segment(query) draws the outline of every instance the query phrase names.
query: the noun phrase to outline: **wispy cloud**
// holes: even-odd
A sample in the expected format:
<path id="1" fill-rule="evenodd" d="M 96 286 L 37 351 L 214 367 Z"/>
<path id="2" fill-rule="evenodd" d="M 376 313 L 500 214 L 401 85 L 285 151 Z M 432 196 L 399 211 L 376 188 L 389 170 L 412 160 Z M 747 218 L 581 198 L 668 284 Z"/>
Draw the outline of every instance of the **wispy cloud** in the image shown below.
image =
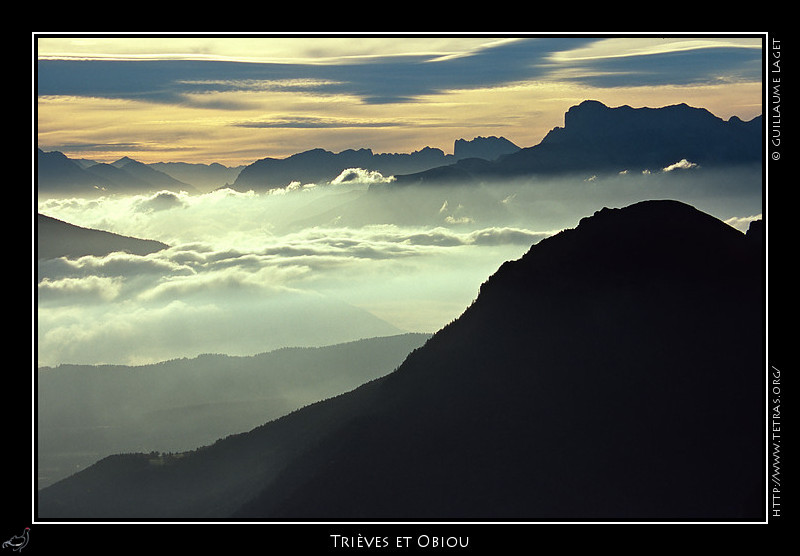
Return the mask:
<path id="1" fill-rule="evenodd" d="M 475 35 L 471 37 L 460 35 L 417 36 L 317 34 L 313 35 L 286 33 L 243 36 L 182 36 L 178 34 L 109 37 L 97 36 L 63 38 L 43 36 L 38 40 L 38 55 L 39 59 L 118 60 L 136 61 L 151 60 L 223 61 L 230 62 L 322 65 L 370 61 L 376 59 L 421 57 L 436 60 L 458 58 L 495 46 L 519 40 L 515 38 Z"/>
<path id="2" fill-rule="evenodd" d="M 296 117 L 292 118 L 278 118 L 262 121 L 245 121 L 232 124 L 234 126 L 246 128 L 262 128 L 266 129 L 275 128 L 298 129 L 327 129 L 364 128 L 383 128 L 401 126 L 400 122 L 394 121 L 381 121 L 377 122 L 365 121 L 359 121 L 355 122 L 338 118 L 306 117 Z"/>
<path id="3" fill-rule="evenodd" d="M 563 79 L 586 82 L 598 87 L 685 84 L 721 80 L 760 80 L 760 43 L 758 39 L 738 40 L 712 37 L 695 39 L 546 37 L 517 38 L 489 37 L 465 38 L 324 38 L 180 39 L 109 41 L 99 40 L 73 44 L 52 39 L 41 39 L 38 79 L 38 95 L 85 95 L 184 103 L 212 92 L 285 90 L 321 94 L 348 94 L 370 103 L 396 102 L 457 89 L 496 87 L 529 80 L 554 81 Z"/>
<path id="4" fill-rule="evenodd" d="M 760 81 L 762 54 L 760 38 L 730 39 L 723 37 L 712 37 L 700 39 L 655 38 L 614 38 L 602 40 L 585 47 L 560 52 L 552 58 L 554 65 L 554 76 L 600 88 L 639 86 L 665 86 L 710 85 L 725 83 Z"/>

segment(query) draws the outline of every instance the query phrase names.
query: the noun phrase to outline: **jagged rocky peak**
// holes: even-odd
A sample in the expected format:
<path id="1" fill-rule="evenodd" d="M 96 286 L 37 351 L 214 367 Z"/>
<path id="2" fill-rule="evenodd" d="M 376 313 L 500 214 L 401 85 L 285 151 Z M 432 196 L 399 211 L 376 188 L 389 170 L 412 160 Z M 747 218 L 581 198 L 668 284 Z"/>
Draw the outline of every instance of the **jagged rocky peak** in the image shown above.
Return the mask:
<path id="1" fill-rule="evenodd" d="M 471 140 L 461 139 L 456 140 L 454 144 L 454 156 L 456 159 L 475 158 L 481 158 L 487 160 L 493 160 L 503 155 L 513 153 L 519 151 L 520 147 L 503 137 L 489 136 L 488 137 L 478 136 Z"/>
<path id="2" fill-rule="evenodd" d="M 674 129 L 686 125 L 693 127 L 712 124 L 723 123 L 723 120 L 704 108 L 692 107 L 685 103 L 681 103 L 658 108 L 646 107 L 634 108 L 628 105 L 610 107 L 598 101 L 588 100 L 572 107 L 565 113 L 565 128 L 589 126 L 596 131 L 606 124 L 630 126 L 644 126 L 649 127 L 662 126 L 666 129 Z"/>

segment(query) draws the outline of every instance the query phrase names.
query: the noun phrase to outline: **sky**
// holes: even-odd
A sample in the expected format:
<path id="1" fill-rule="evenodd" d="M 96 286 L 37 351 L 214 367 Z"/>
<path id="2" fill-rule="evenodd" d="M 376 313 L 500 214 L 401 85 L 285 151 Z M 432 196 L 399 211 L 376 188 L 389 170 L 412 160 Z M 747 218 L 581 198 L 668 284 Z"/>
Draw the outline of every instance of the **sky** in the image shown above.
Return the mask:
<path id="1" fill-rule="evenodd" d="M 571 176 L 527 187 L 505 183 L 477 189 L 445 188 L 396 194 L 391 200 L 368 194 L 369 185 L 392 177 L 363 171 L 358 179 L 257 193 L 221 190 L 195 195 L 171 192 L 92 198 L 38 198 L 38 212 L 73 224 L 166 243 L 170 248 L 144 257 L 123 254 L 42 261 L 36 265 L 36 363 L 142 364 L 208 353 L 249 355 L 284 346 L 320 345 L 409 331 L 433 333 L 460 315 L 477 296 L 481 284 L 504 262 L 521 257 L 533 244 L 606 206 L 624 206 L 646 198 L 668 197 L 682 199 L 742 230 L 762 213 L 761 169 L 711 172 L 678 164 L 643 174 L 593 180 L 593 176 Z M 45 151 L 59 150 L 71 158 L 111 162 L 125 156 L 144 162 L 216 162 L 232 166 L 320 147 L 335 152 L 350 148 L 370 148 L 375 152 L 412 152 L 430 145 L 451 154 L 455 139 L 500 135 L 522 147 L 536 145 L 550 129 L 563 125 L 564 112 L 585 99 L 596 99 L 610 106 L 657 107 L 680 103 L 705 108 L 725 120 L 735 115 L 746 121 L 762 113 L 762 37 L 456 36 L 74 36 L 34 35 L 35 141 Z"/>
<path id="2" fill-rule="evenodd" d="M 551 128 L 563 125 L 563 116 L 569 107 L 591 98 L 611 106 L 656 107 L 683 102 L 707 109 L 724 120 L 735 115 L 746 121 L 762 113 L 762 37 L 713 34 L 704 36 L 524 35 L 259 35 L 64 35 L 34 34 L 35 142 L 46 151 L 58 150 L 70 157 L 110 162 L 127 155 L 142 162 L 216 162 L 233 167 L 267 157 L 280 158 L 317 147 L 336 152 L 352 148 L 371 148 L 375 153 L 410 152 L 433 146 L 451 155 L 455 139 L 494 135 L 505 137 L 521 147 L 536 145 Z"/>

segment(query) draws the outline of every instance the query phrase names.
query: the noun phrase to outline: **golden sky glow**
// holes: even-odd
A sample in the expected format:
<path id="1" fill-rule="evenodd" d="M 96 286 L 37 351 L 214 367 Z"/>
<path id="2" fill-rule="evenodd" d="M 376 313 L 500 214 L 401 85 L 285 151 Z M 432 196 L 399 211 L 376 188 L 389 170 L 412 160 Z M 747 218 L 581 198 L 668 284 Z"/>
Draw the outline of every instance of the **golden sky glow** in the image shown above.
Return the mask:
<path id="1" fill-rule="evenodd" d="M 215 60 L 222 61 L 327 64 L 371 59 L 379 57 L 416 56 L 431 56 L 435 60 L 463 56 L 475 51 L 514 41 L 518 39 L 492 36 L 467 38 L 455 36 L 419 37 L 363 37 L 343 36 L 309 37 L 288 34 L 284 36 L 274 36 L 241 38 L 236 36 L 192 37 L 177 36 L 140 38 L 132 37 L 109 37 L 39 38 L 38 43 L 38 59 L 106 59 L 129 60 L 156 59 Z"/>
<path id="2" fill-rule="evenodd" d="M 761 38 L 702 37 L 664 40 L 656 37 L 614 38 L 561 44 L 552 39 L 543 50 L 534 42 L 510 36 L 432 37 L 179 37 L 36 37 L 37 53 L 41 78 L 36 112 L 37 142 L 43 150 L 59 150 L 68 156 L 108 162 L 127 155 L 143 162 L 178 161 L 239 165 L 266 157 L 281 157 L 318 147 L 336 152 L 350 148 L 371 148 L 375 152 L 411 152 L 430 145 L 451 153 L 455 139 L 492 135 L 504 136 L 521 147 L 533 146 L 552 128 L 563 124 L 563 115 L 569 107 L 589 98 L 611 105 L 660 106 L 682 102 L 704 108 L 725 119 L 735 115 L 747 120 L 761 114 L 762 93 L 760 75 L 752 76 L 753 60 L 738 61 L 741 56 L 760 56 Z M 110 89 L 117 76 L 87 73 L 96 88 L 60 87 L 51 65 L 69 60 L 71 64 L 112 64 L 123 72 L 132 62 L 213 63 L 209 72 L 153 83 L 136 90 Z M 727 73 L 717 75 L 719 65 L 709 62 L 724 53 Z M 247 73 L 224 72 L 230 63 L 240 71 L 245 61 Z M 680 81 L 688 66 L 696 80 Z M 745 77 L 737 68 L 746 64 L 751 68 Z M 683 53 L 694 65 L 676 59 Z M 142 81 L 130 78 L 134 89 Z M 649 61 L 664 61 L 663 67 Z"/>

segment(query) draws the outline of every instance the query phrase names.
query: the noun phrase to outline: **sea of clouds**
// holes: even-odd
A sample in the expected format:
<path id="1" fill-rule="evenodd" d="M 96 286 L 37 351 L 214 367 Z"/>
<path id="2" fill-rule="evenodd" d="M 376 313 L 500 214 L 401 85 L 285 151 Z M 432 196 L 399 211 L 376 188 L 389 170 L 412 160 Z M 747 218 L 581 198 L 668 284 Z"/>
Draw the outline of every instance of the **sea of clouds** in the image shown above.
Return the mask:
<path id="1" fill-rule="evenodd" d="M 76 225 L 167 243 L 168 248 L 144 257 L 117 252 L 103 257 L 59 258 L 37 262 L 36 344 L 38 364 L 83 363 L 140 364 L 207 353 L 254 354 L 285 346 L 322 345 L 407 331 L 434 332 L 461 314 L 476 296 L 480 285 L 505 261 L 518 258 L 541 239 L 570 226 L 604 206 L 621 206 L 649 197 L 684 197 L 742 230 L 760 214 L 760 197 L 754 188 L 728 188 L 721 194 L 706 194 L 694 185 L 656 180 L 658 176 L 618 176 L 615 180 L 580 177 L 536 183 L 406 189 L 399 192 L 371 191 L 370 185 L 391 181 L 376 173 L 355 169 L 326 184 L 294 184 L 262 194 L 224 189 L 200 195 L 162 191 L 155 194 L 39 200 L 38 212 Z M 680 168 L 670 168 L 669 176 L 693 170 L 691 165 L 682 164 Z M 716 182 L 730 184 L 719 175 Z"/>

